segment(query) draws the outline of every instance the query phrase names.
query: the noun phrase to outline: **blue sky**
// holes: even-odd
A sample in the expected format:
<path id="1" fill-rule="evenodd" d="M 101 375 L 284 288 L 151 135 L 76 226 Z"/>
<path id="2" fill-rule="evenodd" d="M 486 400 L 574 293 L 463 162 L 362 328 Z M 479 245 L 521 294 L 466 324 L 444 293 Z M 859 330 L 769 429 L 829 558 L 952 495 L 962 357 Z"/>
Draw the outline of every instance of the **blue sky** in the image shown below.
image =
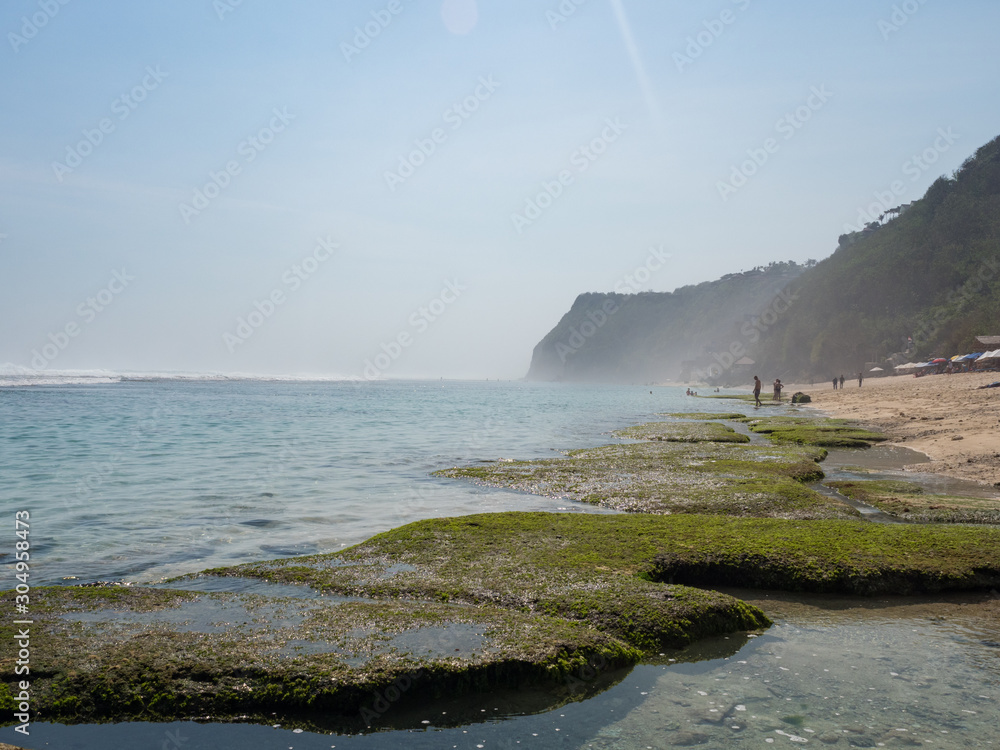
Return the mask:
<path id="1" fill-rule="evenodd" d="M 521 377 L 534 346 L 583 291 L 608 291 L 643 267 L 632 289 L 668 291 L 775 260 L 826 258 L 861 211 L 898 184 L 892 203 L 911 201 L 997 134 L 1000 111 L 994 33 L 1000 22 L 1000 4 L 981 0 L 763 2 L 755 0 L 671 3 L 649 0 L 351 1 L 186 0 L 174 3 L 65 0 L 8 0 L 0 11 L 0 364 L 51 370 L 90 369 L 398 377 Z"/>

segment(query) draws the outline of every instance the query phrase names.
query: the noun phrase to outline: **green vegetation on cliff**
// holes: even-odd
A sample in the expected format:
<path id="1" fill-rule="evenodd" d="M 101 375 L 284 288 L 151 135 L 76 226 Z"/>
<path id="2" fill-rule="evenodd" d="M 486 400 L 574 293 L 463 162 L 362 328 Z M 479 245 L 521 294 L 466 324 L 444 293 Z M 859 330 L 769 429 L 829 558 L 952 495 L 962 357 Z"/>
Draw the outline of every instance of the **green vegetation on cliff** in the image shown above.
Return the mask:
<path id="1" fill-rule="evenodd" d="M 532 380 L 623 382 L 660 381 L 679 378 L 686 362 L 704 356 L 709 349 L 729 347 L 734 335 L 734 322 L 764 312 L 806 268 L 789 261 L 730 275 L 719 280 L 681 288 L 671 293 L 644 292 L 639 294 L 589 293 L 578 296 L 571 309 L 534 349 L 528 376 Z"/>
<path id="2" fill-rule="evenodd" d="M 982 350 L 974 336 L 998 333 L 997 309 L 1000 304 L 1000 137 L 981 147 L 952 177 L 940 177 L 924 195 L 896 218 L 841 237 L 839 250 L 798 279 L 797 288 L 801 301 L 795 315 L 783 316 L 762 339 L 757 359 L 780 365 L 780 371 L 825 379 L 841 372 L 857 372 L 865 363 L 904 350 L 907 336 L 913 336 L 915 359 Z"/>
<path id="3" fill-rule="evenodd" d="M 916 360 L 982 350 L 975 336 L 1000 333 L 1000 148 L 999 137 L 978 149 L 952 176 L 938 178 L 921 199 L 902 206 L 871 206 L 872 220 L 863 229 L 840 236 L 837 251 L 817 264 L 777 263 L 670 293 L 581 294 L 557 326 L 535 347 L 528 375 L 529 379 L 637 382 L 689 379 L 732 385 L 747 383 L 762 365 L 769 377 L 822 381 L 842 373 L 855 374 L 869 363 L 906 351 L 908 336 L 914 340 L 907 357 Z"/>

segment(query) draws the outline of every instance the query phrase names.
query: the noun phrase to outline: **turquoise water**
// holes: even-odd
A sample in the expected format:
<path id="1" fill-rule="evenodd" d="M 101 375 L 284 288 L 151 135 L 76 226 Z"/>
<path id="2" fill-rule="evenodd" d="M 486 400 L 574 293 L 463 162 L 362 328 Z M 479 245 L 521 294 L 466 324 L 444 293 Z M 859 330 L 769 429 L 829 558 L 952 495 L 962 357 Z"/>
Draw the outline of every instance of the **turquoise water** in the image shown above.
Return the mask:
<path id="1" fill-rule="evenodd" d="M 85 385 L 0 388 L 0 464 L 6 512 L 25 509 L 30 512 L 35 584 L 103 580 L 149 581 L 226 564 L 336 550 L 393 527 L 423 518 L 503 510 L 597 510 L 580 504 L 491 489 L 429 476 L 435 469 L 501 457 L 531 458 L 555 455 L 552 451 L 600 444 L 612 439 L 605 433 L 624 424 L 652 419 L 656 412 L 698 408 L 679 388 L 599 387 L 513 383 L 395 382 L 388 383 L 223 381 L 219 382 L 157 381 Z"/>

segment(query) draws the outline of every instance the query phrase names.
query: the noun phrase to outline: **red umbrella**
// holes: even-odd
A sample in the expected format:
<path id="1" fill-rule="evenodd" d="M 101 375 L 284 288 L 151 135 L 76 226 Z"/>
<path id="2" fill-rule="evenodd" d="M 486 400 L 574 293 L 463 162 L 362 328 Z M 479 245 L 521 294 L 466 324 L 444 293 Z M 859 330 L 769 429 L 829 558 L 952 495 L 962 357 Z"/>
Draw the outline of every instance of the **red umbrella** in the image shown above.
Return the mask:
<path id="1" fill-rule="evenodd" d="M 931 359 L 931 363 L 943 363 L 949 361 L 943 358 L 937 358 L 932 360 Z"/>

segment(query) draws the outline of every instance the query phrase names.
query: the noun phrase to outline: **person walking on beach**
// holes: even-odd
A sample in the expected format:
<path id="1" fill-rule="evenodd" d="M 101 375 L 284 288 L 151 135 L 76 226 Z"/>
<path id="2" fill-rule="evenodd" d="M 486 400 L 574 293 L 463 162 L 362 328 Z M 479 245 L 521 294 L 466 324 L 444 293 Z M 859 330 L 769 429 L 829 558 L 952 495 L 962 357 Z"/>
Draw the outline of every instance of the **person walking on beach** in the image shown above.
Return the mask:
<path id="1" fill-rule="evenodd" d="M 840 384 L 840 388 L 843 389 L 845 381 L 845 378 L 843 374 L 842 374 L 839 379 Z"/>
<path id="2" fill-rule="evenodd" d="M 781 391 L 783 386 L 780 380 L 776 378 L 773 385 L 773 401 L 780 402 L 781 398 Z"/>
<path id="3" fill-rule="evenodd" d="M 759 407 L 762 405 L 759 398 L 760 393 L 762 385 L 761 381 L 756 374 L 754 377 L 754 386 L 753 393 L 755 400 L 755 407 Z"/>
<path id="4" fill-rule="evenodd" d="M 859 389 L 862 385 L 863 379 L 863 373 L 859 371 L 858 374 L 858 383 Z"/>
<path id="5" fill-rule="evenodd" d="M 832 381 L 833 385 L 833 389 L 836 390 L 838 387 L 838 379 L 835 375 Z"/>

